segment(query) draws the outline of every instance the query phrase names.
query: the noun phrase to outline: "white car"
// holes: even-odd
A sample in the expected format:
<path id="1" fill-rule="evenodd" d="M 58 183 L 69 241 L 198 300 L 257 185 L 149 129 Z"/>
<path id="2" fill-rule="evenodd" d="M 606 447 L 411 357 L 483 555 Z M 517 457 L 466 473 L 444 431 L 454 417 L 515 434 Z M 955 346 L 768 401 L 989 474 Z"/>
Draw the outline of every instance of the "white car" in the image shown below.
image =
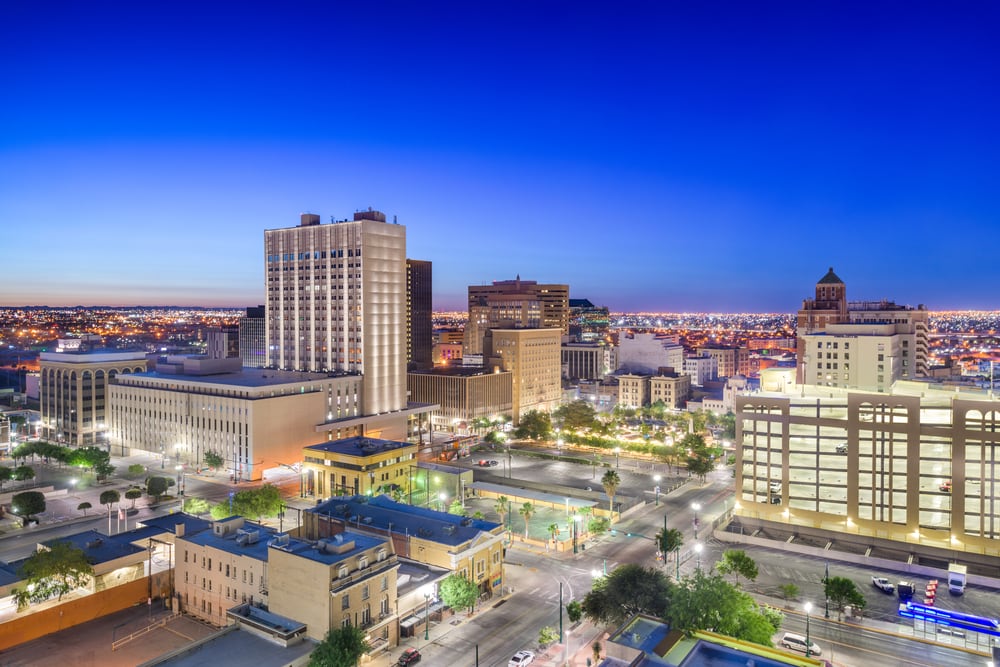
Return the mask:
<path id="1" fill-rule="evenodd" d="M 533 662 L 535 655 L 533 652 L 526 650 L 520 650 L 508 661 L 508 667 L 524 667 L 531 664 Z"/>

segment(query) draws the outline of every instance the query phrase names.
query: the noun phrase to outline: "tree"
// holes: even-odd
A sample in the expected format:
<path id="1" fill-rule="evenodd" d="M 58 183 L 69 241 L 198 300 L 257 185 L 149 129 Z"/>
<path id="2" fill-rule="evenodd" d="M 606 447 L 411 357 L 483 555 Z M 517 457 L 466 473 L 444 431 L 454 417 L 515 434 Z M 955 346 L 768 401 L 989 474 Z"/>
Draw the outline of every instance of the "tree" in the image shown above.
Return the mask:
<path id="1" fill-rule="evenodd" d="M 600 663 L 601 659 L 600 655 L 602 650 L 602 644 L 598 641 L 594 641 L 591 648 L 593 653 L 593 661 L 595 665 Z"/>
<path id="2" fill-rule="evenodd" d="M 539 644 L 543 647 L 556 642 L 560 639 L 558 630 L 550 626 L 545 626 L 539 630 Z"/>
<path id="3" fill-rule="evenodd" d="M 849 605 L 857 609 L 864 609 L 866 605 L 866 600 L 855 584 L 851 579 L 844 577 L 830 577 L 824 579 L 824 590 L 825 596 L 835 607 L 838 611 L 838 619 L 845 606 Z"/>
<path id="4" fill-rule="evenodd" d="M 557 536 L 559 535 L 560 531 L 559 525 L 555 523 L 551 523 L 546 529 L 549 534 L 554 546 Z"/>
<path id="5" fill-rule="evenodd" d="M 786 602 L 787 602 L 797 597 L 799 593 L 799 588 L 796 584 L 792 583 L 785 583 L 780 588 L 782 595 Z"/>
<path id="6" fill-rule="evenodd" d="M 540 440 L 549 438 L 552 428 L 551 420 L 548 413 L 542 412 L 536 410 L 532 410 L 522 416 L 519 424 L 514 433 L 518 439 L 529 439 Z"/>
<path id="7" fill-rule="evenodd" d="M 583 617 L 583 609 L 581 604 L 579 601 L 573 600 L 566 605 L 567 618 L 572 624 L 577 622 Z"/>
<path id="8" fill-rule="evenodd" d="M 458 574 L 452 574 L 445 578 L 439 586 L 438 595 L 444 604 L 455 610 L 468 608 L 472 610 L 479 595 L 479 590 L 475 583 Z"/>
<path id="9" fill-rule="evenodd" d="M 32 519 L 34 515 L 42 513 L 46 510 L 46 503 L 44 494 L 36 491 L 26 491 L 12 495 L 11 504 L 13 513 L 21 516 L 23 525 L 27 526 Z"/>
<path id="10" fill-rule="evenodd" d="M 755 561 L 742 550 L 730 549 L 724 552 L 721 559 L 716 564 L 716 569 L 720 574 L 724 576 L 732 574 L 734 579 L 734 585 L 739 586 L 739 580 L 741 576 L 749 581 L 754 581 L 758 575 L 758 569 Z"/>
<path id="11" fill-rule="evenodd" d="M 323 641 L 319 643 L 310 656 L 308 667 L 355 667 L 361 656 L 371 650 L 371 645 L 367 642 L 364 631 L 357 627 L 349 625 L 348 626 L 332 629 L 328 631 Z"/>
<path id="12" fill-rule="evenodd" d="M 128 466 L 127 471 L 130 476 L 139 476 L 145 472 L 145 466 L 138 464 L 132 464 Z"/>
<path id="13" fill-rule="evenodd" d="M 528 535 L 530 518 L 535 514 L 535 507 L 529 502 L 525 502 L 518 511 L 521 516 L 523 517 L 525 526 L 525 538 L 527 539 Z"/>
<path id="14" fill-rule="evenodd" d="M 768 621 L 772 628 L 772 634 L 778 632 L 783 622 L 785 614 L 773 607 L 764 605 L 760 607 L 760 612 Z"/>
<path id="15" fill-rule="evenodd" d="M 698 630 L 707 630 L 771 647 L 771 637 L 774 632 L 770 620 L 761 613 L 760 608 L 751 596 L 739 590 L 717 573 L 707 574 L 701 570 L 696 570 L 692 576 L 686 577 L 676 586 L 666 613 L 662 616 L 672 627 L 689 634 Z"/>
<path id="16" fill-rule="evenodd" d="M 60 601 L 64 594 L 88 584 L 94 572 L 83 551 L 66 542 L 57 542 L 49 548 L 37 551 L 24 561 L 19 571 L 25 582 L 24 588 L 14 589 L 13 595 L 20 612 L 30 604 L 43 602 L 57 596 Z"/>
<path id="17" fill-rule="evenodd" d="M 168 487 L 168 482 L 167 478 L 160 476 L 151 476 L 146 479 L 146 491 L 147 495 L 154 496 L 154 503 L 159 503 L 162 497 L 166 494 Z"/>
<path id="18" fill-rule="evenodd" d="M 572 430 L 588 429 L 593 427 L 596 419 L 596 411 L 590 402 L 585 400 L 577 400 L 570 403 L 560 406 L 553 414 L 556 419 L 561 421 L 564 428 Z"/>
<path id="19" fill-rule="evenodd" d="M 100 504 L 105 506 L 108 508 L 109 520 L 109 528 L 110 526 L 110 517 L 112 510 L 112 506 L 116 503 L 120 502 L 120 495 L 118 491 L 114 490 L 108 490 L 101 493 L 99 499 Z"/>
<path id="20" fill-rule="evenodd" d="M 236 493 L 233 498 L 232 513 L 247 517 L 255 517 L 258 522 L 264 517 L 273 517 L 283 510 L 285 505 L 278 488 L 271 484 L 266 484 L 258 488 L 242 490 Z"/>
<path id="21" fill-rule="evenodd" d="M 676 555 L 683 543 L 683 533 L 677 529 L 672 528 L 668 529 L 661 529 L 657 534 L 655 539 L 658 548 L 663 554 L 663 562 L 666 563 L 668 558 L 668 554 Z"/>
<path id="22" fill-rule="evenodd" d="M 465 512 L 465 508 L 462 503 L 461 499 L 456 498 L 452 502 L 449 507 L 448 512 L 450 514 L 462 516 Z"/>
<path id="23" fill-rule="evenodd" d="M 671 602 L 674 587 L 662 571 L 633 564 L 623 564 L 605 576 L 595 580 L 592 589 L 584 598 L 581 605 L 584 614 L 596 624 L 611 625 L 619 625 L 626 619 L 637 613 L 642 613 L 662 618 Z"/>
<path id="24" fill-rule="evenodd" d="M 0 491 L 2 491 L 3 483 L 9 481 L 13 478 L 13 469 L 9 467 L 4 466 L 0 466 Z"/>
<path id="25" fill-rule="evenodd" d="M 16 467 L 13 471 L 13 478 L 17 481 L 27 481 L 35 478 L 36 474 L 33 468 L 25 465 Z"/>
<path id="26" fill-rule="evenodd" d="M 615 470 L 607 470 L 602 478 L 601 483 L 609 500 L 609 508 L 613 519 L 614 514 L 614 499 L 617 489 L 621 485 L 621 480 L 618 474 Z"/>
<path id="27" fill-rule="evenodd" d="M 214 471 L 216 471 L 224 465 L 225 461 L 223 457 L 218 453 L 214 451 L 208 451 L 204 453 L 203 458 L 206 465 Z"/>
<path id="28" fill-rule="evenodd" d="M 112 475 L 116 468 L 115 466 L 108 461 L 100 461 L 94 467 L 95 476 L 98 480 L 102 480 L 106 479 Z"/>
<path id="29" fill-rule="evenodd" d="M 124 497 L 131 501 L 130 509 L 134 509 L 135 507 L 136 500 L 142 497 L 143 492 L 140 488 L 136 487 L 132 487 L 125 491 Z"/>
<path id="30" fill-rule="evenodd" d="M 183 502 L 183 511 L 188 514 L 197 515 L 206 514 L 209 510 L 209 505 L 207 501 L 201 498 L 189 497 Z"/>
<path id="31" fill-rule="evenodd" d="M 87 510 L 91 509 L 93 505 L 89 502 L 85 501 L 78 504 L 77 511 L 83 511 L 85 518 L 87 515 Z"/>

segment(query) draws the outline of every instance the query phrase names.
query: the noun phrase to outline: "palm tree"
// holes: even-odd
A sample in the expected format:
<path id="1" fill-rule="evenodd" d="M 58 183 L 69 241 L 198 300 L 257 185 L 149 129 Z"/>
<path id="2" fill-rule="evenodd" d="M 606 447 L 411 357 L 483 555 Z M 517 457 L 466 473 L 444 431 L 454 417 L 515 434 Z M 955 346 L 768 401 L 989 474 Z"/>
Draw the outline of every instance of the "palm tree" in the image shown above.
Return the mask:
<path id="1" fill-rule="evenodd" d="M 683 543 L 683 534 L 679 529 L 672 528 L 670 529 L 661 529 L 655 538 L 659 549 L 664 555 L 663 563 L 667 562 L 667 554 L 676 552 Z"/>
<path id="2" fill-rule="evenodd" d="M 529 502 L 525 502 L 519 510 L 519 514 L 524 518 L 525 528 L 525 539 L 529 538 L 528 537 L 529 522 L 535 511 L 534 506 Z"/>
<path id="3" fill-rule="evenodd" d="M 494 510 L 499 516 L 501 525 L 505 524 L 504 520 L 508 511 L 509 499 L 505 496 L 502 495 L 497 498 L 494 506 Z"/>
<path id="4" fill-rule="evenodd" d="M 621 483 L 621 479 L 615 470 L 609 470 L 602 476 L 602 485 L 609 499 L 609 509 L 611 513 L 611 517 L 613 520 L 614 510 L 614 497 L 617 490 Z"/>
<path id="5" fill-rule="evenodd" d="M 556 538 L 560 532 L 560 529 L 557 523 L 552 523 L 546 528 L 549 533 L 554 546 Z"/>

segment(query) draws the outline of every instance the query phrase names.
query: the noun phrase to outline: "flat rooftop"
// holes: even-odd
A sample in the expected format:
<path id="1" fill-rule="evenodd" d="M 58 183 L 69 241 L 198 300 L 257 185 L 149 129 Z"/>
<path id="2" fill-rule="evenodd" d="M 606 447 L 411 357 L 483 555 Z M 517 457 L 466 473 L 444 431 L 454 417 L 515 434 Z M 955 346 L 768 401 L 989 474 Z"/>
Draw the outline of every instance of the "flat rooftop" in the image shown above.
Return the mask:
<path id="1" fill-rule="evenodd" d="M 327 373 L 300 371 L 285 371 L 245 367 L 241 371 L 206 375 L 171 374 L 154 371 L 124 375 L 119 375 L 119 381 L 126 385 L 129 378 L 134 378 L 191 384 L 222 385 L 240 387 L 260 387 L 288 385 L 298 382 L 309 382 L 333 378 L 356 376 L 360 375 L 345 372 L 335 373 Z"/>
<path id="2" fill-rule="evenodd" d="M 385 452 L 408 448 L 417 448 L 416 444 L 400 441 L 389 440 L 359 436 L 321 443 L 307 447 L 309 451 L 334 453 L 344 456 L 366 457 Z"/>

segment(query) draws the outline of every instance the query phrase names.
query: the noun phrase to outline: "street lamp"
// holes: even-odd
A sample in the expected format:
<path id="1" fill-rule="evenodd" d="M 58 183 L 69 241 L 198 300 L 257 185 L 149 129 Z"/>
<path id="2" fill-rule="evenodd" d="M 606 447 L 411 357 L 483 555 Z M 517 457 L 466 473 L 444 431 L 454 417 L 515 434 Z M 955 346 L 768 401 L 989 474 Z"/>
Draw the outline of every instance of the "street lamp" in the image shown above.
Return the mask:
<path id="1" fill-rule="evenodd" d="M 164 447 L 162 446 L 160 447 L 161 461 L 161 470 L 165 468 L 165 460 Z"/>
<path id="2" fill-rule="evenodd" d="M 812 607 L 812 603 L 807 601 L 804 605 L 804 609 L 806 613 L 806 652 L 805 654 L 807 658 L 811 657 L 810 623 L 810 614 Z"/>
<path id="3" fill-rule="evenodd" d="M 694 546 L 694 550 L 696 554 L 696 568 L 699 572 L 701 569 L 701 554 L 703 550 L 703 545 L 700 543 L 696 543 Z"/>
<path id="4" fill-rule="evenodd" d="M 655 498 L 655 502 L 654 506 L 658 506 L 658 499 L 660 491 L 660 486 L 659 484 L 662 479 L 660 475 L 655 475 L 654 480 L 656 484 L 654 488 Z"/>
<path id="5" fill-rule="evenodd" d="M 175 466 L 175 470 L 177 475 L 177 483 L 179 495 L 184 496 L 183 475 L 183 466 L 179 464 Z"/>
<path id="6" fill-rule="evenodd" d="M 572 518 L 573 520 L 573 552 L 574 554 L 578 553 L 578 538 L 579 522 L 581 518 L 579 514 L 574 514 Z"/>
<path id="7" fill-rule="evenodd" d="M 440 491 L 439 496 L 441 511 L 445 511 L 445 502 L 447 497 L 446 493 Z"/>
<path id="8" fill-rule="evenodd" d="M 620 461 L 619 457 L 621 449 L 620 447 L 615 447 L 614 452 L 615 450 L 616 458 L 616 469 L 620 468 Z"/>
<path id="9" fill-rule="evenodd" d="M 701 510 L 701 505 L 697 502 L 691 503 L 691 507 L 694 513 L 693 520 L 693 525 L 696 532 L 699 526 L 698 512 Z"/>
<path id="10" fill-rule="evenodd" d="M 429 593 L 424 593 L 425 601 L 425 641 L 429 641 L 429 602 L 431 597 Z"/>

